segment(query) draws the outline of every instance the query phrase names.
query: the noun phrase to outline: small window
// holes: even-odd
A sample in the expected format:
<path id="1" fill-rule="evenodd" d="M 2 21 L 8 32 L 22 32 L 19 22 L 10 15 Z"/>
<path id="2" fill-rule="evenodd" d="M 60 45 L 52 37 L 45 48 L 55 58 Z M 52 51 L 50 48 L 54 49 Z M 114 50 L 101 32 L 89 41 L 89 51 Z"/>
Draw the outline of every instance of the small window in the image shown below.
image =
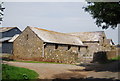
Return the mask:
<path id="1" fill-rule="evenodd" d="M 105 38 L 106 37 L 103 37 L 103 44 L 105 41 L 104 42 Z"/>
<path id="2" fill-rule="evenodd" d="M 80 47 L 79 45 L 78 50 L 80 53 Z"/>
<path id="3" fill-rule="evenodd" d="M 26 39 L 28 40 L 28 35 L 27 33 Z"/>
<path id="4" fill-rule="evenodd" d="M 103 39 L 103 43 L 105 39 L 105 38 L 104 36 Z"/>
<path id="5" fill-rule="evenodd" d="M 88 46 L 86 46 L 86 49 L 88 49 Z"/>
<path id="6" fill-rule="evenodd" d="M 69 50 L 70 50 L 71 46 L 69 44 L 68 49 Z"/>
<path id="7" fill-rule="evenodd" d="M 55 45 L 55 49 L 58 49 L 58 45 L 56 43 Z"/>
<path id="8" fill-rule="evenodd" d="M 83 55 L 84 58 L 86 55 Z"/>
<path id="9" fill-rule="evenodd" d="M 103 37 L 103 41 L 105 38 L 106 37 Z"/>

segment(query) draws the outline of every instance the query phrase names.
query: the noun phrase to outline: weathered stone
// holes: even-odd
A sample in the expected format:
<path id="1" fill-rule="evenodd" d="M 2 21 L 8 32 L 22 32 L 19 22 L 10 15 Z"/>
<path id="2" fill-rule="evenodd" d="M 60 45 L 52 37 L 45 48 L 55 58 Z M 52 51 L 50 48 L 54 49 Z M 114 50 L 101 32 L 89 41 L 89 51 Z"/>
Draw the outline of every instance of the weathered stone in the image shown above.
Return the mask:
<path id="1" fill-rule="evenodd" d="M 14 53 L 14 59 L 19 60 L 29 60 L 44 61 L 54 62 L 65 63 L 72 63 L 81 62 L 78 59 L 78 55 L 83 54 L 81 53 L 85 54 L 83 52 L 87 52 L 85 51 L 86 49 L 86 47 L 84 46 L 81 47 L 81 46 L 70 45 L 66 44 L 67 45 L 62 44 L 50 43 L 47 42 L 47 43 L 42 40 L 28 27 L 23 31 L 23 33 L 19 35 L 19 36 L 14 42 L 14 50 L 13 55 Z M 82 49 L 80 53 L 78 48 L 81 48 L 85 50 L 82 52 L 82 51 Z"/>

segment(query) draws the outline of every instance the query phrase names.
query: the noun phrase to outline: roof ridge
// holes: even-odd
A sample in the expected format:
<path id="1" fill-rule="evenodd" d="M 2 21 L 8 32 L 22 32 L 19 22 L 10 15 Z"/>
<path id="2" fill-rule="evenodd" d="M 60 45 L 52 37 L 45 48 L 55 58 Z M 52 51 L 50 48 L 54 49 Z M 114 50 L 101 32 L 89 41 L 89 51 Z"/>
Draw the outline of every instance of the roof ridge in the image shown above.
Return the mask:
<path id="1" fill-rule="evenodd" d="M 70 34 L 58 32 L 50 30 L 40 28 L 36 27 L 32 27 L 28 26 L 28 27 L 33 28 L 44 31 L 55 33 L 60 34 L 71 36 L 75 36 L 74 35 L 70 35 Z M 77 37 L 76 35 L 75 37 Z"/>
<path id="2" fill-rule="evenodd" d="M 101 32 L 105 32 L 103 31 L 90 31 L 88 32 L 69 32 L 72 33 L 92 33 Z M 69 34 L 69 33 L 68 32 L 68 34 Z"/>
<path id="3" fill-rule="evenodd" d="M 18 28 L 16 27 L 0 27 L 1 28 Z"/>
<path id="4" fill-rule="evenodd" d="M 5 32 L 15 28 L 18 28 L 16 27 L 0 27 L 0 32 Z"/>

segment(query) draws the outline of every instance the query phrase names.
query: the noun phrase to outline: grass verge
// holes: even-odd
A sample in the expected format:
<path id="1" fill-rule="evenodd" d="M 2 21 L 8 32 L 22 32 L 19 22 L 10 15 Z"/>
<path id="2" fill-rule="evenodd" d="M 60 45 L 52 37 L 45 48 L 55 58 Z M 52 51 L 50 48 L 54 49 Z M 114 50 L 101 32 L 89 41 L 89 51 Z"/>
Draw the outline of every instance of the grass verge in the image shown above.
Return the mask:
<path id="1" fill-rule="evenodd" d="M 58 64 L 66 64 L 64 63 L 59 63 L 53 62 L 49 62 L 37 61 L 21 61 L 15 60 L 12 62 L 18 62 L 31 63 L 45 63 Z"/>
<path id="2" fill-rule="evenodd" d="M 37 79 L 38 75 L 35 71 L 24 68 L 12 66 L 6 64 L 2 64 L 2 81 L 13 81 L 11 80 L 15 81 L 13 80 L 18 81 L 31 81 L 32 79 L 32 81 L 36 79 Z"/>
<path id="3" fill-rule="evenodd" d="M 115 57 L 111 59 L 109 59 L 115 61 L 120 60 L 120 56 L 116 56 L 118 57 Z"/>

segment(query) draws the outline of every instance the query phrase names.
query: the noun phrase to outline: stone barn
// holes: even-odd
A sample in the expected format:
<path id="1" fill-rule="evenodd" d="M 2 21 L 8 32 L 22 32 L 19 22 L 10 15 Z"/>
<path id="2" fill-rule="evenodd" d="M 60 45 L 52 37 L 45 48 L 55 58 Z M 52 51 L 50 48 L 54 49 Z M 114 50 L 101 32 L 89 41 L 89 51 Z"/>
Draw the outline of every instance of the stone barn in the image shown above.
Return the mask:
<path id="1" fill-rule="evenodd" d="M 107 38 L 104 31 L 96 31 L 94 32 L 81 32 L 69 33 L 67 33 L 71 35 L 78 36 L 80 38 L 83 43 L 83 44 L 88 46 L 88 52 L 84 58 L 87 58 L 84 60 L 89 62 L 93 60 L 93 56 L 95 52 L 104 51 L 111 51 L 112 49 L 112 47 L 114 44 L 112 40 L 113 39 L 107 39 Z"/>
<path id="2" fill-rule="evenodd" d="M 13 52 L 14 56 L 13 56 L 15 60 L 26 60 L 43 61 L 55 62 L 64 63 L 76 63 L 81 61 L 83 55 L 84 56 L 87 52 L 86 53 L 87 49 L 87 46 L 83 45 L 83 44 L 80 39 L 76 36 L 66 34 L 53 31 L 51 31 L 39 28 L 34 27 L 30 27 L 28 26 L 19 36 L 14 42 L 14 50 Z"/>
<path id="3" fill-rule="evenodd" d="M 18 36 L 17 34 L 20 34 L 21 32 L 17 27 L 2 27 L 0 28 L 0 53 L 4 54 L 5 53 L 5 54 L 12 54 L 12 51 L 13 51 L 13 41 L 12 40 L 13 40 L 13 37 L 14 37 L 14 39 Z M 12 39 L 12 40 L 11 40 Z M 11 40 L 11 41 L 10 40 Z"/>

